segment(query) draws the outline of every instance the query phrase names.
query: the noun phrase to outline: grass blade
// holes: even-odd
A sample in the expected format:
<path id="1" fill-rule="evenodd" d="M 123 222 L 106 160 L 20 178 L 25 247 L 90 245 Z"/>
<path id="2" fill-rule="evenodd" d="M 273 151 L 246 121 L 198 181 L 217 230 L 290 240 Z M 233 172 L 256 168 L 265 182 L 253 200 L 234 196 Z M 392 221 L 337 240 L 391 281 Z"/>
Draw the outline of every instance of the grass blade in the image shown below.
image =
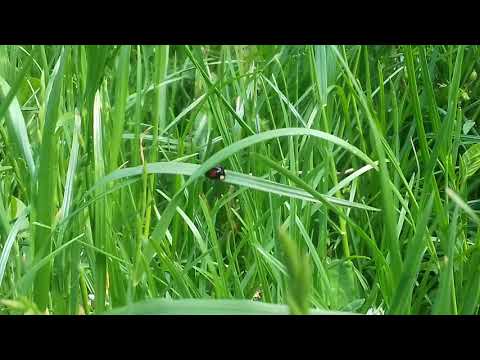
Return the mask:
<path id="1" fill-rule="evenodd" d="M 40 226 L 32 225 L 32 229 L 34 242 L 35 257 L 40 259 L 45 257 L 50 253 L 52 240 L 51 235 L 51 226 L 53 225 L 56 208 L 56 199 L 58 156 L 58 146 L 56 128 L 59 115 L 59 107 L 62 85 L 62 79 L 64 71 L 64 66 L 67 54 L 64 48 L 63 48 L 50 78 L 49 86 L 47 90 L 47 102 L 44 129 L 43 129 L 38 172 L 35 205 L 32 224 L 38 222 L 44 226 Z M 46 264 L 37 273 L 34 285 L 34 299 L 41 312 L 46 310 L 49 300 L 50 278 L 50 264 Z"/>

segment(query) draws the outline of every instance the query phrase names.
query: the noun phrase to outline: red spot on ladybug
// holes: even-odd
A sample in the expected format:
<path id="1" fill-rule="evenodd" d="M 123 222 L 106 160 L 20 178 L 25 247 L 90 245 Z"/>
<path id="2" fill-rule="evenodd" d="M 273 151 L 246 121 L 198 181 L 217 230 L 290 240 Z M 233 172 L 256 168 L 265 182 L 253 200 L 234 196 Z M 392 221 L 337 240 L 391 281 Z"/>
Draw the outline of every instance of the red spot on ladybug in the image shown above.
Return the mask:
<path id="1" fill-rule="evenodd" d="M 224 180 L 225 176 L 225 171 L 223 167 L 221 166 L 217 166 L 207 171 L 205 175 L 209 178 L 215 180 Z"/>

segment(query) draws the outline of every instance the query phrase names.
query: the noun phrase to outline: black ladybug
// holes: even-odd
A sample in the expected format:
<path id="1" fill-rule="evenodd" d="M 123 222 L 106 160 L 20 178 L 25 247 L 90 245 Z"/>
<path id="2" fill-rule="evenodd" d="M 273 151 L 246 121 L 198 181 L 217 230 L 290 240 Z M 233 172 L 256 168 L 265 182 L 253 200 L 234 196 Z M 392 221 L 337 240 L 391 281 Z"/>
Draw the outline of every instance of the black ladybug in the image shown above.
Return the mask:
<path id="1" fill-rule="evenodd" d="M 215 167 L 207 171 L 205 175 L 209 178 L 211 179 L 218 180 L 224 180 L 225 178 L 225 171 L 223 167 L 221 166 L 215 166 Z"/>

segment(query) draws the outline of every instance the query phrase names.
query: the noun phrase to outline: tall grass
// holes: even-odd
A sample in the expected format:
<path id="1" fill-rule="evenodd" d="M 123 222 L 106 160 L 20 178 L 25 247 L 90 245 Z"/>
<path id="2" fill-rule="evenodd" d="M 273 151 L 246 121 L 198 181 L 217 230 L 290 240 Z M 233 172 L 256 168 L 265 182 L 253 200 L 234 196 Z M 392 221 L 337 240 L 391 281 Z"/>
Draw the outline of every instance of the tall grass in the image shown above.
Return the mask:
<path id="1" fill-rule="evenodd" d="M 477 74 L 480 48 L 473 46 L 36 46 L 0 46 L 0 313 L 99 314 L 161 313 L 306 314 L 384 313 L 391 314 L 478 314 L 480 297 L 480 208 L 478 171 L 480 167 L 479 103 L 480 88 Z M 205 172 L 220 163 L 227 171 L 224 181 L 206 178 Z"/>

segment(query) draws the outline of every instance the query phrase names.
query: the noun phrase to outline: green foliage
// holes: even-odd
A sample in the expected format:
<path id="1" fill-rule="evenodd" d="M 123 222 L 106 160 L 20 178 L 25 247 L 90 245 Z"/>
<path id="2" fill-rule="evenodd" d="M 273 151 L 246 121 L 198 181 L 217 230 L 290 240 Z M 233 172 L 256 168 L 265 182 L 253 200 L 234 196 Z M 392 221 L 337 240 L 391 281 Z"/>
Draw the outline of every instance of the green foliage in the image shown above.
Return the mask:
<path id="1" fill-rule="evenodd" d="M 478 172 L 480 165 L 478 46 L 67 46 L 7 46 L 0 46 L 0 310 L 1 314 L 331 314 L 348 313 L 431 314 L 478 314 L 480 298 L 480 197 Z M 225 167 L 225 180 L 208 179 L 204 173 L 217 164 Z"/>

